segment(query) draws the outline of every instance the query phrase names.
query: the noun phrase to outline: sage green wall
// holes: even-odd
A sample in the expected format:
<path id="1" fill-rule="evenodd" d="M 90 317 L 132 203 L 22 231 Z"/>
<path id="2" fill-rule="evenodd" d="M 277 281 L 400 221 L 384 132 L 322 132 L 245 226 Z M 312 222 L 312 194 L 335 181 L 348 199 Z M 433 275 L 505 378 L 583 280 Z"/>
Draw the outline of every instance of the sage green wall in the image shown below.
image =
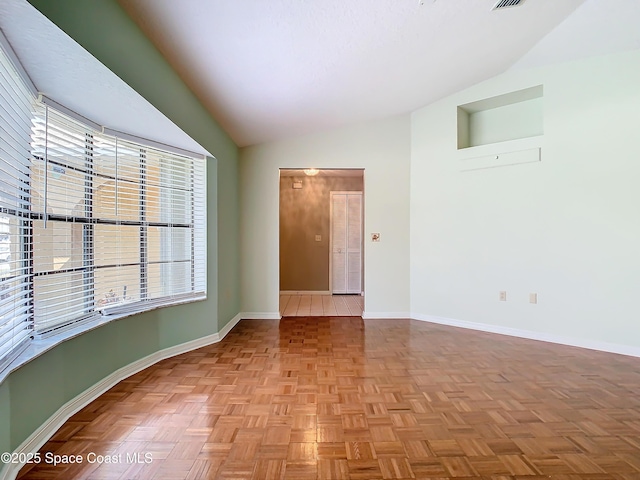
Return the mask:
<path id="1" fill-rule="evenodd" d="M 6 382 L 0 384 L 0 452 L 4 452 L 9 451 L 11 445 L 10 440 L 11 425 L 10 418 L 10 395 L 8 383 Z"/>
<path id="2" fill-rule="evenodd" d="M 207 169 L 208 199 L 208 299 L 201 302 L 161 309 L 113 322 L 61 344 L 10 374 L 0 386 L 0 451 L 13 451 L 37 428 L 65 403 L 118 369 L 146 356 L 165 348 L 216 333 L 238 313 L 240 304 L 238 235 L 239 229 L 237 147 L 205 109 L 115 0 L 55 0 L 30 0 L 33 5 L 216 157 L 209 160 Z"/>
<path id="3" fill-rule="evenodd" d="M 210 202 L 217 201 L 217 207 L 214 211 L 218 213 L 217 222 L 218 226 L 217 245 L 218 256 L 215 270 L 210 258 L 208 266 L 210 272 L 217 272 L 217 290 L 219 294 L 218 305 L 218 324 L 219 330 L 240 312 L 240 264 L 239 231 L 239 217 L 240 213 L 238 188 L 239 188 L 238 153 L 234 147 L 232 158 L 223 157 L 218 161 L 217 180 L 217 195 L 210 195 L 208 208 L 213 208 Z M 209 248 L 213 248 L 212 243 L 213 239 L 209 238 Z M 214 285 L 211 280 L 208 285 Z M 214 150 L 209 150 L 214 154 Z"/>

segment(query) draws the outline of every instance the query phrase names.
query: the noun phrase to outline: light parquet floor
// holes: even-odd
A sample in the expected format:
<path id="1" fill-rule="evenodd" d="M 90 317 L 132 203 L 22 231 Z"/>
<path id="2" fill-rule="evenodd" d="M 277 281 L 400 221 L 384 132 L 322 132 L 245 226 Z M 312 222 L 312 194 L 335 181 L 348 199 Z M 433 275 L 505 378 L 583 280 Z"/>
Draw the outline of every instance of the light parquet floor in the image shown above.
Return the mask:
<path id="1" fill-rule="evenodd" d="M 280 294 L 280 313 L 283 317 L 322 316 L 362 316 L 364 305 L 364 297 L 360 295 L 290 295 Z"/>
<path id="2" fill-rule="evenodd" d="M 53 466 L 41 464 L 23 472 L 21 479 L 340 479 L 363 480 L 389 479 L 536 480 L 640 480 L 640 359 L 406 320 L 316 317 L 312 318 L 287 318 L 280 321 L 242 320 L 222 342 L 160 362 L 123 381 L 69 419 L 41 450 L 41 454 L 83 455 L 83 463 Z M 120 463 L 87 463 L 88 453 L 113 456 Z M 131 461 L 138 454 L 141 464 Z"/>

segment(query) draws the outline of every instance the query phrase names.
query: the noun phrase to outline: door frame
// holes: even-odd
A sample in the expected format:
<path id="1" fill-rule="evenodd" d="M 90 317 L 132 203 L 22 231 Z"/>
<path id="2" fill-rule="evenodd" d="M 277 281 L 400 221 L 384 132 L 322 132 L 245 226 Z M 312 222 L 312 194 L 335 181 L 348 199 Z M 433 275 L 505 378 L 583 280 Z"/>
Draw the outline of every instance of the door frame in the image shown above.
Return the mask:
<path id="1" fill-rule="evenodd" d="M 364 295 L 364 227 L 364 194 L 363 190 L 355 190 L 351 191 L 330 191 L 330 211 L 329 246 L 329 294 L 333 296 L 333 196 L 336 194 L 359 194 L 361 197 L 360 209 L 361 221 L 360 220 L 361 234 L 360 250 L 361 260 L 361 280 L 360 295 Z"/>

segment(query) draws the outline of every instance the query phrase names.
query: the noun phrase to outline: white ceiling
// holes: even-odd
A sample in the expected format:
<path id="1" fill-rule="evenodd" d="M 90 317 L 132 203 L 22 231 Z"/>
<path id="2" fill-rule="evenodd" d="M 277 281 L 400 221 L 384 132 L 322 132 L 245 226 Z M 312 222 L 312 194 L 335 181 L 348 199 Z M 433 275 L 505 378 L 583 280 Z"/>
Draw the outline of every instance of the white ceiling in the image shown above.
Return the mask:
<path id="1" fill-rule="evenodd" d="M 244 146 L 362 121 L 408 112 L 507 70 L 586 0 L 526 0 L 518 7 L 492 11 L 495 0 L 423 0 L 378 0 L 118 0 L 173 66 L 196 95 L 239 145 Z M 596 3 L 640 3 L 635 0 L 587 0 Z"/>
<path id="2" fill-rule="evenodd" d="M 496 0 L 423 0 L 371 0 L 118 0 L 164 55 L 204 105 L 240 146 L 245 146 L 412 111 L 438 99 L 509 69 L 523 69 L 590 56 L 640 48 L 640 0 L 525 0 L 521 6 L 497 11 L 490 11 Z M 39 90 L 55 100 L 102 125 L 202 153 L 207 152 L 24 0 L 0 0 L 0 25 Z M 76 99 L 80 97 L 94 99 L 88 111 Z"/>
<path id="3" fill-rule="evenodd" d="M 640 0 L 587 0 L 555 29 L 539 41 L 537 45 L 514 64 L 511 69 L 522 69 L 563 62 L 599 55 L 605 55 L 629 50 L 640 49 Z"/>

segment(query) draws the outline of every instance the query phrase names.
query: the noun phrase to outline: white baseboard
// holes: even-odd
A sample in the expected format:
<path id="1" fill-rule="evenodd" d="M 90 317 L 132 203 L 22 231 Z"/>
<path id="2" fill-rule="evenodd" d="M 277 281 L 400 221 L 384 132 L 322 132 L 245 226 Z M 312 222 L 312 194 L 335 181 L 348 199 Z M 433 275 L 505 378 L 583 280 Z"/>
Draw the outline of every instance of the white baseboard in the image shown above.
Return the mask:
<path id="1" fill-rule="evenodd" d="M 610 343 L 580 338 L 569 337 L 548 333 L 525 330 L 501 326 L 472 322 L 448 318 L 429 315 L 415 314 L 411 314 L 410 318 L 417 320 L 444 325 L 498 334 L 570 346 L 605 352 L 618 354 L 636 357 L 640 357 L 640 348 L 631 346 Z"/>
<path id="2" fill-rule="evenodd" d="M 226 337 L 226 336 L 241 319 L 242 321 L 242 317 L 240 313 L 239 313 L 233 318 L 222 328 L 218 334 L 220 338 L 219 339 L 221 340 Z"/>
<path id="3" fill-rule="evenodd" d="M 243 312 L 240 314 L 242 319 L 256 319 L 273 320 L 277 320 L 281 319 L 281 314 L 278 312 Z"/>
<path id="4" fill-rule="evenodd" d="M 37 452 L 70 417 L 101 395 L 121 381 L 142 370 L 149 367 L 162 360 L 206 346 L 216 343 L 223 339 L 242 318 L 239 313 L 218 333 L 213 334 L 161 350 L 136 361 L 117 370 L 106 377 L 71 400 L 61 407 L 21 444 L 14 452 L 20 454 L 28 454 Z M 0 472 L 0 480 L 14 480 L 21 469 L 24 465 L 8 463 Z"/>
<path id="5" fill-rule="evenodd" d="M 280 291 L 280 295 L 331 295 L 331 292 L 327 290 L 328 291 Z"/>
<path id="6" fill-rule="evenodd" d="M 411 318 L 409 312 L 363 312 L 362 317 L 364 319 L 407 319 Z"/>

